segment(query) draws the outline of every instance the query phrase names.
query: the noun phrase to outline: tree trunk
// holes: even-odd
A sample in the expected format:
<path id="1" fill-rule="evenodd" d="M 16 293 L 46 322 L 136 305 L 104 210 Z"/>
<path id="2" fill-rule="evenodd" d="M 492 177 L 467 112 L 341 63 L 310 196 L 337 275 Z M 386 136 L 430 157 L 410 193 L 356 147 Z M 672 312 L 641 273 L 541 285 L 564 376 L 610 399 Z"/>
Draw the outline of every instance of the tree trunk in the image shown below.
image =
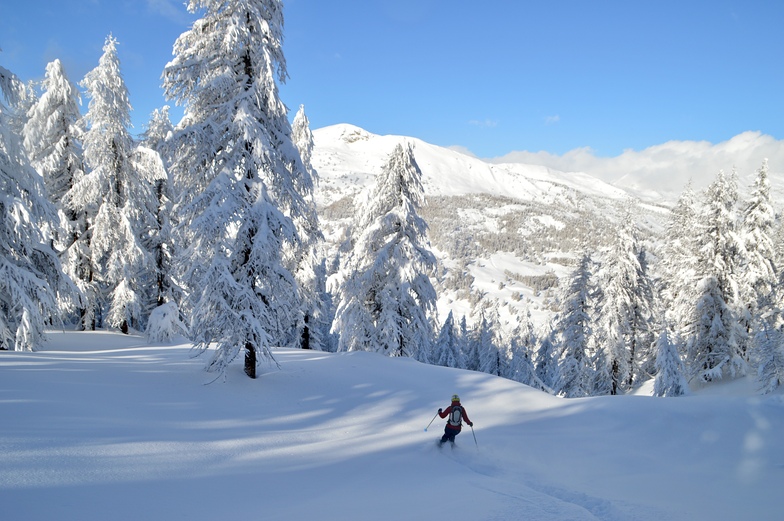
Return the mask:
<path id="1" fill-rule="evenodd" d="M 619 378 L 618 374 L 620 369 L 618 361 L 615 358 L 612 363 L 612 384 L 611 395 L 618 395 L 618 382 Z"/>
<path id="2" fill-rule="evenodd" d="M 246 349 L 245 356 L 245 361 L 244 370 L 248 377 L 255 379 L 256 377 L 256 363 L 257 359 L 256 355 L 256 351 L 254 347 L 251 343 L 246 343 L 245 348 Z"/>
<path id="3" fill-rule="evenodd" d="M 310 339 L 309 320 L 309 316 L 307 313 L 304 318 L 304 325 L 302 333 L 301 342 L 301 349 L 310 349 Z"/>

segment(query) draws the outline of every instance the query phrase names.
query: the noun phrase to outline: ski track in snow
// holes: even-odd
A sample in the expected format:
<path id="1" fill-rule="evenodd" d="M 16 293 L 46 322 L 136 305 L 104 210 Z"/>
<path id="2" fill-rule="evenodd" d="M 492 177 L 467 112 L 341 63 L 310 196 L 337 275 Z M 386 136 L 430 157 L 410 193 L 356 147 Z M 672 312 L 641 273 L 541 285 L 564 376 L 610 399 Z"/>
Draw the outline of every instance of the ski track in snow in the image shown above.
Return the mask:
<path id="1" fill-rule="evenodd" d="M 194 359 L 188 345 L 147 346 L 142 339 L 117 334 L 57 332 L 40 353 L 0 353 L 0 417 L 5 418 L 0 446 L 0 513 L 3 520 L 102 520 L 237 519 L 262 517 L 275 520 L 308 519 L 426 520 L 457 512 L 459 518 L 476 520 L 609 521 L 782 520 L 779 492 L 784 484 L 784 396 L 740 397 L 734 387 L 716 388 L 702 396 L 669 399 L 634 396 L 563 400 L 490 375 L 424 365 L 408 359 L 390 359 L 370 353 L 331 354 L 276 349 L 278 368 L 271 364 L 257 381 L 246 379 L 239 364 L 232 366 L 225 382 L 203 372 L 204 359 Z M 445 424 L 438 417 L 425 433 L 422 428 L 456 391 L 475 424 L 476 444 L 470 428 L 464 428 L 455 447 L 436 445 Z"/>

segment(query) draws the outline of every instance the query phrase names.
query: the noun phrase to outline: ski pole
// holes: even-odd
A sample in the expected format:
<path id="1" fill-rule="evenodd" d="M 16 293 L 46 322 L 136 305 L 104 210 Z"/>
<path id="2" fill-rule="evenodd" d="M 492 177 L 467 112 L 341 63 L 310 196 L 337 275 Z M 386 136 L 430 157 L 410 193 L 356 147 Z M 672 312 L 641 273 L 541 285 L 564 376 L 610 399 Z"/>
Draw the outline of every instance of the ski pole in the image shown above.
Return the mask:
<path id="1" fill-rule="evenodd" d="M 427 426 L 424 430 L 426 433 L 428 429 L 438 415 L 438 411 L 436 414 Z"/>
<path id="2" fill-rule="evenodd" d="M 475 434 L 473 427 L 473 425 L 470 425 L 475 442 L 475 444 L 478 450 L 478 445 Z"/>

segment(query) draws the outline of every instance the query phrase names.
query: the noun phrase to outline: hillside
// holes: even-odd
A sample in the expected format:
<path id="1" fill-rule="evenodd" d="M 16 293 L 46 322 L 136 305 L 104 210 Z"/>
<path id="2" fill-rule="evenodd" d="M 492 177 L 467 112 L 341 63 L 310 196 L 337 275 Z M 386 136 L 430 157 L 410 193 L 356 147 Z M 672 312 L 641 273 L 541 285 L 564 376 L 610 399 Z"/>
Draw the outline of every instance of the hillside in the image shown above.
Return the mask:
<path id="1" fill-rule="evenodd" d="M 398 136 L 378 136 L 351 125 L 336 125 L 314 131 L 313 164 L 320 176 L 316 197 L 331 256 L 335 255 L 354 210 L 354 199 L 371 184 L 397 143 L 410 142 L 422 174 L 427 203 L 421 212 L 430 227 L 429 239 L 442 269 L 436 281 L 442 320 L 451 308 L 459 316 L 468 315 L 481 299 L 483 306 L 498 300 L 507 313 L 523 313 L 530 311 L 537 322 L 545 323 L 553 312 L 558 282 L 573 270 L 575 258 L 586 249 L 597 250 L 612 241 L 616 223 L 630 210 L 646 241 L 656 241 L 668 216 L 668 208 L 635 200 L 624 191 L 584 174 L 559 172 L 536 166 L 516 164 L 494 164 L 413 138 Z"/>
<path id="2" fill-rule="evenodd" d="M 784 514 L 779 496 L 784 483 L 784 396 L 780 393 L 759 398 L 736 382 L 686 397 L 663 399 L 642 396 L 604 397 L 569 400 L 556 398 L 505 379 L 361 352 L 338 354 L 289 350 L 274 351 L 279 367 L 268 366 L 259 380 L 245 378 L 240 363 L 233 364 L 224 383 L 203 372 L 203 359 L 193 359 L 188 345 L 147 345 L 141 338 L 113 333 L 51 332 L 42 352 L 0 352 L 0 417 L 4 418 L 0 455 L 0 510 L 5 521 L 65 520 L 98 521 L 253 519 L 286 520 L 428 520 L 446 516 L 474 520 L 603 521 L 778 521 Z M 458 393 L 476 427 L 462 431 L 455 448 L 436 448 L 444 420 L 424 430 L 438 408 L 446 406 L 452 393 Z"/>

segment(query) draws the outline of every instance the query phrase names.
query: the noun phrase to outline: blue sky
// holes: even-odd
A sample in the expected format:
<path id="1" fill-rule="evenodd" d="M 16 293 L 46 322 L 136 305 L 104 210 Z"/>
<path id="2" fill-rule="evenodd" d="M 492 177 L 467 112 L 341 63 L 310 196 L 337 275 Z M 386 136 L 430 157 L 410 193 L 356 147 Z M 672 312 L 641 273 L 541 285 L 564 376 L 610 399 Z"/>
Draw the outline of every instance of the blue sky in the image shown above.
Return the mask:
<path id="1" fill-rule="evenodd" d="M 784 2 L 776 0 L 538 1 L 510 0 L 288 0 L 285 4 L 286 19 L 284 48 L 290 77 L 280 95 L 293 112 L 304 103 L 313 129 L 345 121 L 375 133 L 411 135 L 438 145 L 463 147 L 482 157 L 498 157 L 513 151 L 544 151 L 557 155 L 588 147 L 595 156 L 610 157 L 674 140 L 722 142 L 751 129 L 784 140 L 784 30 Z M 160 89 L 160 75 L 171 54 L 172 44 L 194 19 L 179 0 L 0 0 L 0 63 L 25 80 L 42 78 L 46 62 L 59 57 L 74 82 L 97 65 L 105 37 L 111 32 L 119 41 L 118 51 L 134 109 L 135 132 L 140 132 L 153 109 L 166 103 Z"/>

